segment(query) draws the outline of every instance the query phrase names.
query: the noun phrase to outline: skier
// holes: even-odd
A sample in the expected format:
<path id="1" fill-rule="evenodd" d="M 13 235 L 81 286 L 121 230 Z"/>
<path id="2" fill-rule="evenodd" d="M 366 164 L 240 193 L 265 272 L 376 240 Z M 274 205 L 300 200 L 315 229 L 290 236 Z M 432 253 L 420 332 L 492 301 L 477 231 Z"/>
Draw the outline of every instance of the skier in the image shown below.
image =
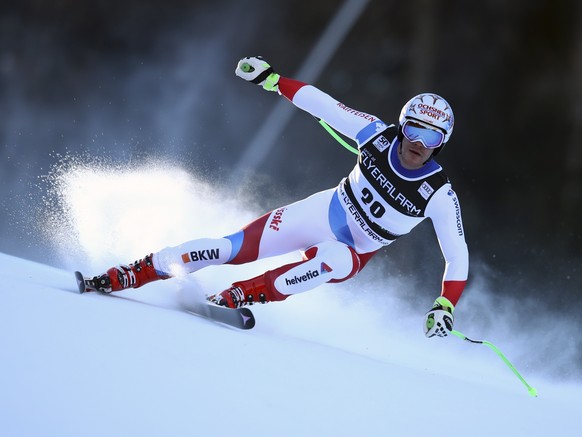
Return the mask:
<path id="1" fill-rule="evenodd" d="M 310 290 L 324 283 L 342 282 L 357 274 L 377 251 L 410 231 L 427 217 L 431 218 L 445 262 L 442 290 L 425 316 L 424 331 L 426 336 L 446 336 L 453 326 L 453 311 L 465 287 L 468 271 L 468 252 L 465 240 L 459 201 L 440 165 L 432 159 L 443 149 L 453 130 L 454 119 L 451 107 L 442 97 L 431 93 L 418 94 L 403 106 L 397 125 L 385 123 L 375 116 L 349 108 L 315 87 L 293 79 L 282 77 L 262 57 L 247 57 L 240 60 L 235 71 L 236 75 L 269 91 L 277 92 L 301 109 L 326 122 L 338 131 L 355 141 L 359 148 L 358 160 L 352 172 L 335 187 L 314 194 L 307 198 L 264 214 L 238 231 L 222 238 L 201 238 L 163 249 L 131 264 L 115 266 L 89 281 L 93 289 L 108 292 L 140 287 L 152 281 L 169 278 L 176 264 L 189 273 L 211 265 L 248 263 L 259 259 L 302 250 L 301 261 L 279 267 L 253 278 L 234 282 L 231 287 L 207 298 L 211 303 L 232 308 L 274 301 L 281 301 L 292 295 Z"/>

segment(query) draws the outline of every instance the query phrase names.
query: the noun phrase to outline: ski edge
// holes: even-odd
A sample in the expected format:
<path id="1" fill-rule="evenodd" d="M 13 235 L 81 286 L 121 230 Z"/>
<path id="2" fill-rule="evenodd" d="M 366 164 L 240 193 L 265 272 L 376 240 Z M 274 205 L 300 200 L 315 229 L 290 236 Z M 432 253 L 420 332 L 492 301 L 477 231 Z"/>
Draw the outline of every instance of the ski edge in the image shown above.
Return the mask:
<path id="1" fill-rule="evenodd" d="M 238 329 L 247 330 L 251 329 L 255 326 L 256 320 L 249 308 L 231 308 L 223 307 L 209 303 L 203 302 L 192 308 L 188 308 L 187 312 L 210 320 L 216 322 L 231 326 Z"/>
<path id="2" fill-rule="evenodd" d="M 247 330 L 254 328 L 256 322 L 253 314 L 250 309 L 245 307 L 241 308 L 231 308 L 223 307 L 207 302 L 202 302 L 195 307 L 186 309 L 187 312 L 210 320 L 216 322 L 231 326 L 238 329 Z M 88 279 L 84 277 L 80 271 L 75 271 L 75 276 L 79 294 L 83 294 L 87 292 L 98 291 L 88 284 Z"/>

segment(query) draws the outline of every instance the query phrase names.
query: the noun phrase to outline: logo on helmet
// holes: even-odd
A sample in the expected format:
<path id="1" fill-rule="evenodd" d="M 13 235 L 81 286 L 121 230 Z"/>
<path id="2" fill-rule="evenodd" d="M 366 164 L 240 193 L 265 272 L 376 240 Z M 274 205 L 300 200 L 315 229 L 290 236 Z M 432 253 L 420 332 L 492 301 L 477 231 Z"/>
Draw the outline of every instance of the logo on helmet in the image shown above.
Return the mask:
<path id="1" fill-rule="evenodd" d="M 446 118 L 447 114 L 444 112 L 430 105 L 428 105 L 422 103 L 418 104 L 419 112 L 421 115 L 425 115 L 431 118 L 435 118 L 436 120 L 440 120 L 442 116 L 442 118 Z"/>
<path id="2" fill-rule="evenodd" d="M 399 119 L 401 127 L 407 119 L 412 119 L 432 127 L 442 130 L 445 134 L 445 143 L 447 142 L 452 132 L 454 124 L 454 116 L 451 108 L 447 101 L 438 95 L 431 93 L 424 93 L 416 96 L 409 100 L 403 107 Z"/>
<path id="3" fill-rule="evenodd" d="M 445 100 L 434 94 L 423 94 L 416 97 L 410 105 L 410 112 L 419 115 L 420 119 L 429 122 L 429 124 L 432 119 L 439 122 L 448 123 L 447 131 L 452 125 L 452 113 L 448 104 Z M 444 108 L 440 110 L 437 106 Z M 424 101 L 428 100 L 428 102 Z"/>

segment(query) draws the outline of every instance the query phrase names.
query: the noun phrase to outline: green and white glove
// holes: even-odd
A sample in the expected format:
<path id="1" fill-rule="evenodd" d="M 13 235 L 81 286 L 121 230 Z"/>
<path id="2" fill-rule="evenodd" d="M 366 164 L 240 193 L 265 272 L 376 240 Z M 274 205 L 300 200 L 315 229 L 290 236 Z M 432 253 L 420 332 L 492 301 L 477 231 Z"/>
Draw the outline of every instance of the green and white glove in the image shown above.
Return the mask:
<path id="1" fill-rule="evenodd" d="M 426 337 L 430 338 L 434 336 L 445 337 L 452 331 L 454 320 L 453 314 L 454 306 L 447 298 L 440 296 L 435 301 L 431 310 L 427 312 L 424 325 L 424 330 Z"/>
<path id="2" fill-rule="evenodd" d="M 263 59 L 259 56 L 255 57 L 245 57 L 239 61 L 235 70 L 235 74 L 245 80 L 262 86 L 265 90 L 277 92 L 278 90 L 278 83 L 280 75 L 275 73 L 272 67 Z"/>

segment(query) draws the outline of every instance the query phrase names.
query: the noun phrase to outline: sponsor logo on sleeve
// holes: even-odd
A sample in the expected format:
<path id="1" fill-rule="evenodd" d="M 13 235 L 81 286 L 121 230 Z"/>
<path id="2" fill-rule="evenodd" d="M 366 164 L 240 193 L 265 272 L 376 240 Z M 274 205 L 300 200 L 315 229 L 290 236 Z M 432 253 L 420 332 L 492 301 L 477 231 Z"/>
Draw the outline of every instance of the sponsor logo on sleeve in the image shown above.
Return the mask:
<path id="1" fill-rule="evenodd" d="M 348 107 L 343 104 L 338 102 L 338 106 L 345 111 L 359 117 L 361 117 L 372 122 L 376 122 L 377 118 L 369 114 L 359 111 L 353 109 Z"/>
<path id="2" fill-rule="evenodd" d="M 459 236 L 463 236 L 465 234 L 464 233 L 461 216 L 461 212 L 460 205 L 455 192 L 451 189 L 448 191 L 448 195 L 452 197 L 452 199 L 455 209 L 456 224 L 457 232 Z"/>

